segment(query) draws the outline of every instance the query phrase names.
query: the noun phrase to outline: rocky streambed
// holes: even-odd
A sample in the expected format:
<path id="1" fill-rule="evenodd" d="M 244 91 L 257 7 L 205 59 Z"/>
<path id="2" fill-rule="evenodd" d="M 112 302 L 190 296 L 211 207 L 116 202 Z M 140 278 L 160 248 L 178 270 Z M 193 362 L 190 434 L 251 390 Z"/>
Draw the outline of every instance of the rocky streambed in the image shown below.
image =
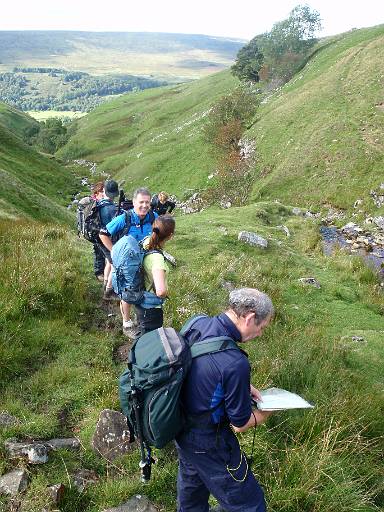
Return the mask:
<path id="1" fill-rule="evenodd" d="M 382 230 L 375 232 L 365 229 L 354 223 L 350 222 L 341 228 L 334 226 L 321 226 L 320 231 L 323 241 L 323 251 L 325 255 L 331 255 L 337 248 L 341 248 L 351 254 L 355 254 L 363 258 L 364 262 L 369 266 L 377 271 L 382 285 L 384 285 L 384 233 Z"/>

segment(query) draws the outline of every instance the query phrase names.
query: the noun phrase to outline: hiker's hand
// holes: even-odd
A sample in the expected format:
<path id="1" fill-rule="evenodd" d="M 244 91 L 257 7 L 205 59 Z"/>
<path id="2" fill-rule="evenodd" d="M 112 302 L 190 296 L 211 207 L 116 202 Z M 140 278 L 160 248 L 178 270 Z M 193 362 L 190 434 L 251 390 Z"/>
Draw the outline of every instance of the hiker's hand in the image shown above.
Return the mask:
<path id="1" fill-rule="evenodd" d="M 250 393 L 253 399 L 257 400 L 258 401 L 262 401 L 262 398 L 259 390 L 257 389 L 251 384 L 250 387 Z"/>

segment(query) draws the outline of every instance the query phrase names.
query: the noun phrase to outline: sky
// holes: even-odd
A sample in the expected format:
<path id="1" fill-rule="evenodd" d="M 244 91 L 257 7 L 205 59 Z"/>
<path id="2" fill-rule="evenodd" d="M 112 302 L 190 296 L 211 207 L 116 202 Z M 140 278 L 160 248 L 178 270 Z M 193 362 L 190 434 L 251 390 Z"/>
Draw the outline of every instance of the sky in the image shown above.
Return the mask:
<path id="1" fill-rule="evenodd" d="M 384 2 L 376 0 L 301 0 L 122 0 L 20 0 L 2 2 L 0 25 L 0 30 L 66 30 L 144 32 L 162 32 L 202 34 L 248 40 L 259 34 L 270 30 L 275 22 L 287 18 L 292 8 L 299 4 L 306 4 L 321 14 L 323 29 L 318 35 L 327 36 L 358 28 L 384 23 Z"/>

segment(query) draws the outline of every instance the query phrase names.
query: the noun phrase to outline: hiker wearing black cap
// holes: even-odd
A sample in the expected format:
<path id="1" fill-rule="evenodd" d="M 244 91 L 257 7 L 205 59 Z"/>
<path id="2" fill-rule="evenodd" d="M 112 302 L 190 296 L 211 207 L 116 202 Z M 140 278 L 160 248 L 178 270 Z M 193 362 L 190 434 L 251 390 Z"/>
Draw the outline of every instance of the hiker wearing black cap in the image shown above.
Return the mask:
<path id="1" fill-rule="evenodd" d="M 115 216 L 117 211 L 117 207 L 113 200 L 119 195 L 119 191 L 117 182 L 113 180 L 107 180 L 104 184 L 103 193 L 101 198 L 97 198 L 97 206 L 99 211 L 101 227 L 103 229 Z M 99 241 L 97 245 L 99 249 L 104 255 L 105 259 L 104 278 L 104 283 L 105 289 L 104 294 L 104 298 L 107 299 L 113 298 L 111 267 L 111 258 L 110 251 Z"/>
<path id="2" fill-rule="evenodd" d="M 240 448 L 234 432 L 244 432 L 264 422 L 271 413 L 252 408 L 252 398 L 261 399 L 260 393 L 250 384 L 250 365 L 245 352 L 236 348 L 202 355 L 193 359 L 182 390 L 182 405 L 187 417 L 189 428 L 175 439 L 179 457 L 179 466 L 177 486 L 178 500 L 178 512 L 209 512 L 208 498 L 211 493 L 216 499 L 225 512 L 266 512 L 265 503 L 262 489 L 251 471 L 249 461 Z M 210 338 L 227 337 L 239 344 L 249 341 L 260 335 L 270 322 L 274 313 L 272 302 L 266 294 L 251 288 L 234 289 L 230 294 L 228 310 L 216 317 L 199 317 L 193 322 L 184 336 L 189 344 L 194 346 Z"/>

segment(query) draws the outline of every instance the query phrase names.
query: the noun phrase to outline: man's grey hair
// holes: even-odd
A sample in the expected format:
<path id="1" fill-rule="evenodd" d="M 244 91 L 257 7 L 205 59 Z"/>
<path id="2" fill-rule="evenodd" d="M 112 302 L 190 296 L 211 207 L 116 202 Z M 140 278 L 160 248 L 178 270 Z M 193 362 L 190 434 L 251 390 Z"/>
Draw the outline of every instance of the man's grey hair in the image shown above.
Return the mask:
<path id="1" fill-rule="evenodd" d="M 258 324 L 270 316 L 274 316 L 274 308 L 270 297 L 266 294 L 256 289 L 250 288 L 240 288 L 232 291 L 229 296 L 229 308 L 238 316 L 244 316 L 251 312 L 255 313 L 255 319 L 257 324 Z"/>
<path id="2" fill-rule="evenodd" d="M 143 187 L 139 187 L 141 188 L 136 189 L 133 194 L 133 199 L 136 199 L 139 194 L 146 196 L 152 197 L 150 192 L 147 188 Z"/>

